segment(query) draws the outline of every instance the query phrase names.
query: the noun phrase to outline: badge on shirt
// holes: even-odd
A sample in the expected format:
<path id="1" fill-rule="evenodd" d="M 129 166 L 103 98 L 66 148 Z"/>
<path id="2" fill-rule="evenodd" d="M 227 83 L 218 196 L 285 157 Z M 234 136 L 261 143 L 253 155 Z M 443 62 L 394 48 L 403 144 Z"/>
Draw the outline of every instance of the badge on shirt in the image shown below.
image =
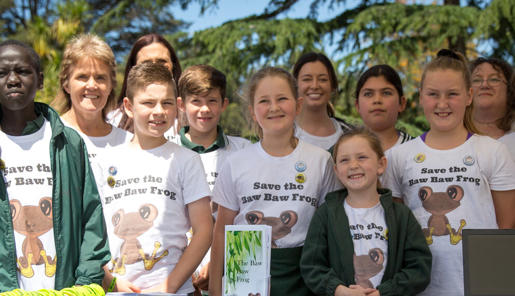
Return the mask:
<path id="1" fill-rule="evenodd" d="M 420 163 L 424 162 L 426 156 L 424 156 L 426 155 L 422 153 L 418 153 L 414 158 L 414 160 L 416 163 Z"/>
<path id="2" fill-rule="evenodd" d="M 468 166 L 470 166 L 474 164 L 475 162 L 474 158 L 470 155 L 466 155 L 463 159 L 463 163 Z"/>
<path id="3" fill-rule="evenodd" d="M 117 170 L 116 167 L 112 166 L 110 167 L 109 167 L 108 171 L 111 176 L 115 176 L 117 174 Z"/>
<path id="4" fill-rule="evenodd" d="M 295 164 L 295 168 L 297 172 L 301 172 L 300 173 L 305 171 L 307 167 L 305 162 L 303 161 L 297 161 Z"/>
<path id="5" fill-rule="evenodd" d="M 111 176 L 110 175 L 107 179 L 107 183 L 110 187 L 114 187 L 115 183 L 116 183 L 115 179 Z"/>
<path id="6" fill-rule="evenodd" d="M 302 173 L 298 173 L 295 177 L 295 181 L 299 183 L 304 183 L 306 180 L 306 178 L 304 174 Z"/>
<path id="7" fill-rule="evenodd" d="M 1 158 L 0 161 L 0 170 L 5 170 L 5 163 Z"/>

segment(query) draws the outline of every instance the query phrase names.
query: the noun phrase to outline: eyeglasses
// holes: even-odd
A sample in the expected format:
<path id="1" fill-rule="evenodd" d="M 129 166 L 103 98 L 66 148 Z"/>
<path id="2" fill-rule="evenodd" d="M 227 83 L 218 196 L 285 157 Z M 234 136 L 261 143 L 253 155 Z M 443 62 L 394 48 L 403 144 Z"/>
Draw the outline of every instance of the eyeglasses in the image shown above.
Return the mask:
<path id="1" fill-rule="evenodd" d="M 492 77 L 485 80 L 481 78 L 473 78 L 471 84 L 475 87 L 480 87 L 486 80 L 486 83 L 490 86 L 496 87 L 502 83 L 506 83 L 505 81 L 499 78 Z"/>

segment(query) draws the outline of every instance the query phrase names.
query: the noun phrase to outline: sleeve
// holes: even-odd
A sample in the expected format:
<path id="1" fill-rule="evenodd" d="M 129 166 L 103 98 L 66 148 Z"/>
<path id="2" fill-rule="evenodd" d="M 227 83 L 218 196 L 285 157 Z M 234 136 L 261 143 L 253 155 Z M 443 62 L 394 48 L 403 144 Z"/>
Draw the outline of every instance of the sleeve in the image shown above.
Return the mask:
<path id="1" fill-rule="evenodd" d="M 491 189 L 495 191 L 506 191 L 515 189 L 515 184 L 514 180 L 515 172 L 515 161 L 513 161 L 506 145 L 503 143 L 497 141 L 496 145 L 483 146 L 484 149 L 488 149 L 488 151 L 480 151 L 481 154 L 478 156 L 478 160 L 482 173 L 486 175 Z M 486 158 L 480 157 L 488 152 L 489 157 L 485 159 Z M 493 147 L 496 150 L 492 150 Z"/>
<path id="2" fill-rule="evenodd" d="M 207 183 L 205 175 L 205 171 L 200 157 L 196 152 L 188 159 L 184 159 L 184 165 L 181 173 L 183 176 L 182 185 L 184 201 L 185 205 L 195 201 L 207 196 L 211 196 L 211 192 Z"/>
<path id="3" fill-rule="evenodd" d="M 325 202 L 325 196 L 329 193 L 343 188 L 343 186 L 337 177 L 335 173 L 333 168 L 334 164 L 331 157 L 329 157 L 326 162 L 325 167 L 323 173 L 321 190 L 319 194 L 320 198 L 318 204 L 319 206 Z"/>
<path id="4" fill-rule="evenodd" d="M 387 163 L 387 167 L 385 172 L 380 179 L 382 187 L 390 189 L 393 197 L 403 198 L 402 189 L 402 177 L 403 179 L 402 170 L 403 172 L 402 163 L 402 157 L 399 157 L 400 153 L 397 153 L 398 151 L 395 146 L 386 153 Z"/>
<path id="5" fill-rule="evenodd" d="M 344 285 L 344 282 L 340 280 L 336 273 L 331 266 L 329 260 L 328 235 L 327 230 L 328 225 L 327 220 L 327 206 L 324 205 L 316 211 L 311 221 L 304 244 L 303 250 L 300 263 L 301 274 L 307 286 L 318 295 L 334 295 L 337 285 Z"/>
<path id="6" fill-rule="evenodd" d="M 405 208 L 408 215 L 407 223 L 403 247 L 401 242 L 398 246 L 404 248 L 403 252 L 402 265 L 401 269 L 394 274 L 393 278 L 380 284 L 377 288 L 382 296 L 395 295 L 415 295 L 423 291 L 429 283 L 431 278 L 432 256 L 423 233 L 419 224 L 409 209 Z"/>
<path id="7" fill-rule="evenodd" d="M 75 270 L 76 285 L 85 285 L 93 283 L 101 284 L 104 274 L 102 267 L 111 259 L 107 236 L 107 232 L 104 219 L 102 207 L 94 177 L 87 156 L 87 151 L 84 143 L 81 139 L 83 153 L 82 157 L 83 161 L 84 173 L 83 205 L 82 210 L 82 240 L 80 246 L 79 259 L 79 263 Z"/>
<path id="8" fill-rule="evenodd" d="M 213 202 L 214 202 L 228 209 L 239 212 L 240 208 L 237 195 L 235 189 L 236 184 L 233 180 L 232 175 L 231 162 L 229 157 L 222 167 L 215 183 L 213 190 Z"/>

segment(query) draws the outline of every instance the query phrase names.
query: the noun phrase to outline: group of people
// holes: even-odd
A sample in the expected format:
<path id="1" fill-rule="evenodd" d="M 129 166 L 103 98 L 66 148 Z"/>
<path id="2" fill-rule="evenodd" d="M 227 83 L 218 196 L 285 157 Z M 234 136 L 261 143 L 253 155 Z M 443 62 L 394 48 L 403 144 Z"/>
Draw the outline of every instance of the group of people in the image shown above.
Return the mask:
<path id="1" fill-rule="evenodd" d="M 59 76 L 60 90 L 51 107 L 34 101 L 35 94 L 43 85 L 43 73 L 38 55 L 29 45 L 13 40 L 0 42 L 0 199 L 0 263 L 0 291 L 63 288 L 100 282 L 106 291 L 223 295 L 224 225 L 241 224 L 263 224 L 272 226 L 270 294 L 280 295 L 463 295 L 461 236 L 463 228 L 515 228 L 515 79 L 512 66 L 501 60 L 482 57 L 469 64 L 461 54 L 444 49 L 425 66 L 420 83 L 420 103 L 431 129 L 415 138 L 396 128 L 397 117 L 407 106 L 399 74 L 389 65 L 375 65 L 359 76 L 354 101 L 365 127 L 355 127 L 336 117 L 331 101 L 339 88 L 332 62 L 324 54 L 312 52 L 300 56 L 291 73 L 278 67 L 261 68 L 247 81 L 244 95 L 259 141 L 253 144 L 243 138 L 225 135 L 219 122 L 228 104 L 225 74 L 209 65 L 195 65 L 182 70 L 173 48 L 161 35 L 149 34 L 138 39 L 129 54 L 120 95 L 116 96 L 116 62 L 111 48 L 99 37 L 88 33 L 71 39 L 64 52 Z"/>

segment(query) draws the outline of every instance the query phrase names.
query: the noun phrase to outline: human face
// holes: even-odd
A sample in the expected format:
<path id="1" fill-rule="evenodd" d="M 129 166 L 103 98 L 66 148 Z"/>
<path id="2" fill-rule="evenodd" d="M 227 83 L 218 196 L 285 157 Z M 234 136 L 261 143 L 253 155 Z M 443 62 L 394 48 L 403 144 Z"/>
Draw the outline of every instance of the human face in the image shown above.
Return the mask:
<path id="1" fill-rule="evenodd" d="M 37 73 L 30 56 L 26 49 L 22 47 L 14 45 L 0 46 L 0 103 L 3 110 L 33 112 L 33 102 L 37 90 L 42 88 L 43 84 L 43 73 Z"/>
<path id="2" fill-rule="evenodd" d="M 463 124 L 466 107 L 472 103 L 471 90 L 466 88 L 465 82 L 461 73 L 450 69 L 438 69 L 436 70 L 427 72 L 420 93 L 420 102 L 423 108 L 426 118 L 430 124 L 431 130 L 439 132 L 449 132 L 464 128 Z"/>
<path id="3" fill-rule="evenodd" d="M 326 106 L 330 100 L 332 92 L 330 76 L 327 69 L 324 64 L 319 61 L 309 62 L 303 65 L 299 72 L 298 78 L 298 82 L 299 95 L 304 98 L 306 108 L 326 108 Z"/>
<path id="4" fill-rule="evenodd" d="M 365 83 L 359 92 L 359 96 L 356 102 L 356 107 L 366 126 L 375 131 L 385 130 L 389 128 L 394 128 L 398 117 L 399 112 L 403 111 L 405 107 L 406 101 L 404 97 L 400 98 L 396 88 L 382 76 L 370 77 Z"/>
<path id="5" fill-rule="evenodd" d="M 473 84 L 472 84 L 474 108 L 483 109 L 487 109 L 492 108 L 504 110 L 507 108 L 507 81 L 503 74 L 495 69 L 490 63 L 485 62 L 475 68 L 472 74 L 472 78 Z M 491 85 L 490 81 L 498 81 L 496 85 Z"/>
<path id="6" fill-rule="evenodd" d="M 71 68 L 71 72 L 68 79 L 63 86 L 65 91 L 70 95 L 72 108 L 74 112 L 83 115 L 101 115 L 103 110 L 106 105 L 109 96 L 112 90 L 111 71 L 110 67 L 105 63 L 97 59 L 88 57 L 84 57 L 79 60 L 76 65 Z"/>
<path id="7" fill-rule="evenodd" d="M 222 98 L 219 89 L 212 89 L 212 90 L 201 95 L 191 95 L 180 101 L 179 104 L 181 110 L 186 116 L 190 127 L 190 131 L 193 131 L 205 134 L 215 131 L 221 115 L 227 105 L 227 99 Z"/>
<path id="8" fill-rule="evenodd" d="M 254 96 L 254 100 L 251 112 L 253 118 L 258 124 L 262 128 L 264 137 L 268 135 L 285 135 L 293 130 L 295 116 L 300 112 L 302 100 L 300 98 L 296 100 L 286 79 L 278 76 L 267 76 L 258 83 Z"/>
<path id="9" fill-rule="evenodd" d="M 368 140 L 360 136 L 353 136 L 340 143 L 336 156 L 335 173 L 344 186 L 351 192 L 357 192 L 371 190 L 376 190 L 378 177 L 385 172 L 386 164 L 386 157 L 379 158 L 377 154 L 371 147 Z"/>
<path id="10" fill-rule="evenodd" d="M 140 90 L 135 92 L 132 103 L 128 98 L 124 98 L 124 104 L 128 117 L 132 118 L 134 122 L 134 133 L 140 143 L 151 143 L 163 139 L 163 134 L 173 125 L 177 112 L 175 95 L 172 88 L 169 84 L 163 84 L 153 83 Z"/>
<path id="11" fill-rule="evenodd" d="M 136 65 L 146 61 L 150 61 L 154 63 L 159 62 L 163 63 L 171 72 L 173 67 L 170 54 L 168 50 L 165 46 L 158 42 L 154 42 L 140 49 L 141 50 L 137 53 L 136 60 Z M 176 79 L 178 78 L 173 77 Z"/>

